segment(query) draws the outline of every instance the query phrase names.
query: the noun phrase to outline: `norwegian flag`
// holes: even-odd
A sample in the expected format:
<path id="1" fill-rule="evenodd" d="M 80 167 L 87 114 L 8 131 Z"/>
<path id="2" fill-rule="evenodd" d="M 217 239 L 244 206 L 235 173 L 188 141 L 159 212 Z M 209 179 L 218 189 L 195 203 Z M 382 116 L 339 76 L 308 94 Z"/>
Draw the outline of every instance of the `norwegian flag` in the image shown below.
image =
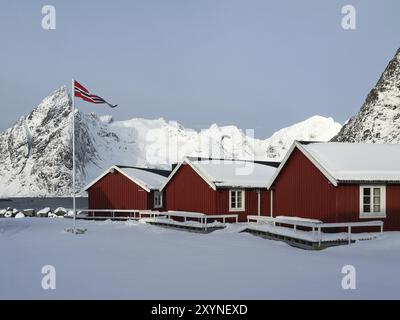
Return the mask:
<path id="1" fill-rule="evenodd" d="M 90 92 L 83 86 L 75 80 L 74 81 L 74 96 L 82 99 L 88 102 L 96 104 L 106 104 L 110 107 L 113 108 L 117 107 L 117 105 L 112 105 L 102 98 L 96 95 L 90 94 Z"/>

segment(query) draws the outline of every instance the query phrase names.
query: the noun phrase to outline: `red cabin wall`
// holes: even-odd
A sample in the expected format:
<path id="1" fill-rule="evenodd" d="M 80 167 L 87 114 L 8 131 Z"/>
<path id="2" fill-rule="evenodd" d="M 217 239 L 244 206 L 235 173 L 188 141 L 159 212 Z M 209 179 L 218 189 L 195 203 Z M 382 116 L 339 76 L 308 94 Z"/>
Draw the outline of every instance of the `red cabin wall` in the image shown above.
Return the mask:
<path id="1" fill-rule="evenodd" d="M 239 222 L 247 222 L 247 215 L 258 215 L 258 196 L 257 189 L 244 189 L 245 193 L 245 211 L 229 211 L 229 189 L 219 189 L 216 191 L 217 195 L 217 214 L 239 214 Z M 265 190 L 260 190 L 260 215 L 266 216 L 270 216 L 270 195 L 269 191 Z"/>
<path id="2" fill-rule="evenodd" d="M 335 188 L 323 174 L 296 148 L 290 156 L 284 167 L 275 181 L 272 188 L 274 193 L 273 198 L 273 216 L 290 216 L 322 220 L 325 222 L 334 222 L 336 219 L 335 200 Z"/>
<path id="3" fill-rule="evenodd" d="M 166 187 L 167 210 L 182 211 L 199 212 L 207 214 L 215 214 L 216 210 L 216 194 L 213 190 L 189 165 L 183 164 L 168 183 Z"/>
<path id="4" fill-rule="evenodd" d="M 229 211 L 229 189 L 218 189 L 214 191 L 189 165 L 183 164 L 175 174 L 166 187 L 167 210 L 182 211 L 198 212 L 210 215 L 215 214 L 239 214 L 239 221 L 247 221 L 247 215 L 257 215 L 258 209 L 258 196 L 255 189 L 245 189 L 245 211 L 241 212 L 233 212 Z M 270 196 L 268 190 L 261 190 L 261 215 L 270 215 Z"/>
<path id="5" fill-rule="evenodd" d="M 117 171 L 114 173 L 109 173 L 88 189 L 88 195 L 89 209 L 127 209 L 144 210 L 149 209 L 149 201 L 153 199 L 147 192 L 122 174 Z"/>
<path id="6" fill-rule="evenodd" d="M 339 185 L 336 189 L 336 222 L 354 222 L 363 220 L 365 219 L 359 219 L 359 184 L 351 184 L 349 185 Z"/>
<path id="7" fill-rule="evenodd" d="M 400 185 L 387 185 L 386 190 L 386 219 L 384 219 L 384 229 L 388 231 L 400 231 Z"/>
<path id="8" fill-rule="evenodd" d="M 338 215 L 337 222 L 350 222 L 363 221 L 380 220 L 384 222 L 384 231 L 391 231 L 400 230 L 400 185 L 386 185 L 386 218 L 373 218 L 369 219 L 361 218 L 359 213 L 360 209 L 360 204 L 359 200 L 360 194 L 360 184 L 352 184 L 350 185 L 339 185 L 337 189 L 337 211 Z M 376 231 L 377 227 L 366 230 L 369 231 Z"/>
<path id="9" fill-rule="evenodd" d="M 332 185 L 319 169 L 314 166 L 301 151 L 295 149 L 291 155 L 275 181 L 272 187 L 274 191 L 273 200 L 273 216 L 283 215 L 322 220 L 324 222 L 351 222 L 375 220 L 382 220 L 386 231 L 400 230 L 400 185 L 386 185 L 386 218 L 382 219 L 371 218 L 371 219 L 360 218 L 359 209 L 360 193 L 360 184 L 341 184 L 336 187 Z M 355 229 L 355 231 L 377 231 L 377 227 L 370 230 L 362 229 Z"/>

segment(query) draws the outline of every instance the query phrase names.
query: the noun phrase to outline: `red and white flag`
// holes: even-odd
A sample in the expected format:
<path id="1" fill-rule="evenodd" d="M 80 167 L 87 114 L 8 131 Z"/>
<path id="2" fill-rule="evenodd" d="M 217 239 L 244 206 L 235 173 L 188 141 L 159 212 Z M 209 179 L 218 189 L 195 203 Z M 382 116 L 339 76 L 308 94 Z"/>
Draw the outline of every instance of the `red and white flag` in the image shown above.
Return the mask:
<path id="1" fill-rule="evenodd" d="M 96 95 L 91 94 L 88 90 L 75 80 L 74 81 L 74 96 L 82 99 L 88 102 L 96 104 L 107 104 L 109 107 L 114 108 L 118 106 L 116 105 L 112 105 L 102 98 Z"/>

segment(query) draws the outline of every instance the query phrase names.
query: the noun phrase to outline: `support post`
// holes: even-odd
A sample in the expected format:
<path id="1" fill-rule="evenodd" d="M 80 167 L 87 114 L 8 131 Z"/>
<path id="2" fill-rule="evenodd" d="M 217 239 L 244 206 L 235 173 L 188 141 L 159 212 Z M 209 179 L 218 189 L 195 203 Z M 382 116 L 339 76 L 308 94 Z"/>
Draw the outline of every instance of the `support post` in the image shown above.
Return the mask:
<path id="1" fill-rule="evenodd" d="M 72 182 L 73 202 L 73 233 L 76 234 L 76 212 L 75 183 L 75 132 L 75 100 L 74 95 L 75 91 L 74 86 L 74 79 L 72 79 L 71 86 L 72 109 L 72 159 L 73 169 L 72 176 L 73 184 Z"/>
<path id="2" fill-rule="evenodd" d="M 351 244 L 351 226 L 348 226 L 348 244 Z"/>

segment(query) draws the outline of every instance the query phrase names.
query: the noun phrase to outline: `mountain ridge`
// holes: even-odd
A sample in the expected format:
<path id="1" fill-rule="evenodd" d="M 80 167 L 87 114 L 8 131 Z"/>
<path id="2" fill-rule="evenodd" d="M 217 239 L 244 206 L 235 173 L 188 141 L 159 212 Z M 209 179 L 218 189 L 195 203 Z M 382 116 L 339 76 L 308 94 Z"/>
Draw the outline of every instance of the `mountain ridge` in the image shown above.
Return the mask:
<path id="1" fill-rule="evenodd" d="M 335 142 L 356 142 L 379 143 L 400 143 L 400 52 L 399 48 L 394 56 L 390 61 L 384 71 L 379 78 L 376 84 L 371 90 L 367 96 L 360 110 L 345 123 L 340 131 L 332 140 Z"/>
<path id="2" fill-rule="evenodd" d="M 330 140 L 342 127 L 332 119 L 316 116 L 278 131 L 268 139 L 257 139 L 233 125 L 221 126 L 214 124 L 202 131 L 186 128 L 177 122 L 160 118 L 151 120 L 140 118 L 118 121 L 109 116 L 98 116 L 94 113 L 87 114 L 76 110 L 75 118 L 76 166 L 77 192 L 112 164 L 140 166 L 154 168 L 169 168 L 171 164 L 181 160 L 184 156 L 213 157 L 235 159 L 278 160 L 282 158 L 294 139 L 305 140 Z M 0 197 L 30 197 L 69 196 L 72 192 L 72 151 L 71 128 L 72 114 L 71 99 L 67 89 L 64 85 L 48 96 L 27 115 L 19 118 L 13 126 L 0 134 Z"/>

